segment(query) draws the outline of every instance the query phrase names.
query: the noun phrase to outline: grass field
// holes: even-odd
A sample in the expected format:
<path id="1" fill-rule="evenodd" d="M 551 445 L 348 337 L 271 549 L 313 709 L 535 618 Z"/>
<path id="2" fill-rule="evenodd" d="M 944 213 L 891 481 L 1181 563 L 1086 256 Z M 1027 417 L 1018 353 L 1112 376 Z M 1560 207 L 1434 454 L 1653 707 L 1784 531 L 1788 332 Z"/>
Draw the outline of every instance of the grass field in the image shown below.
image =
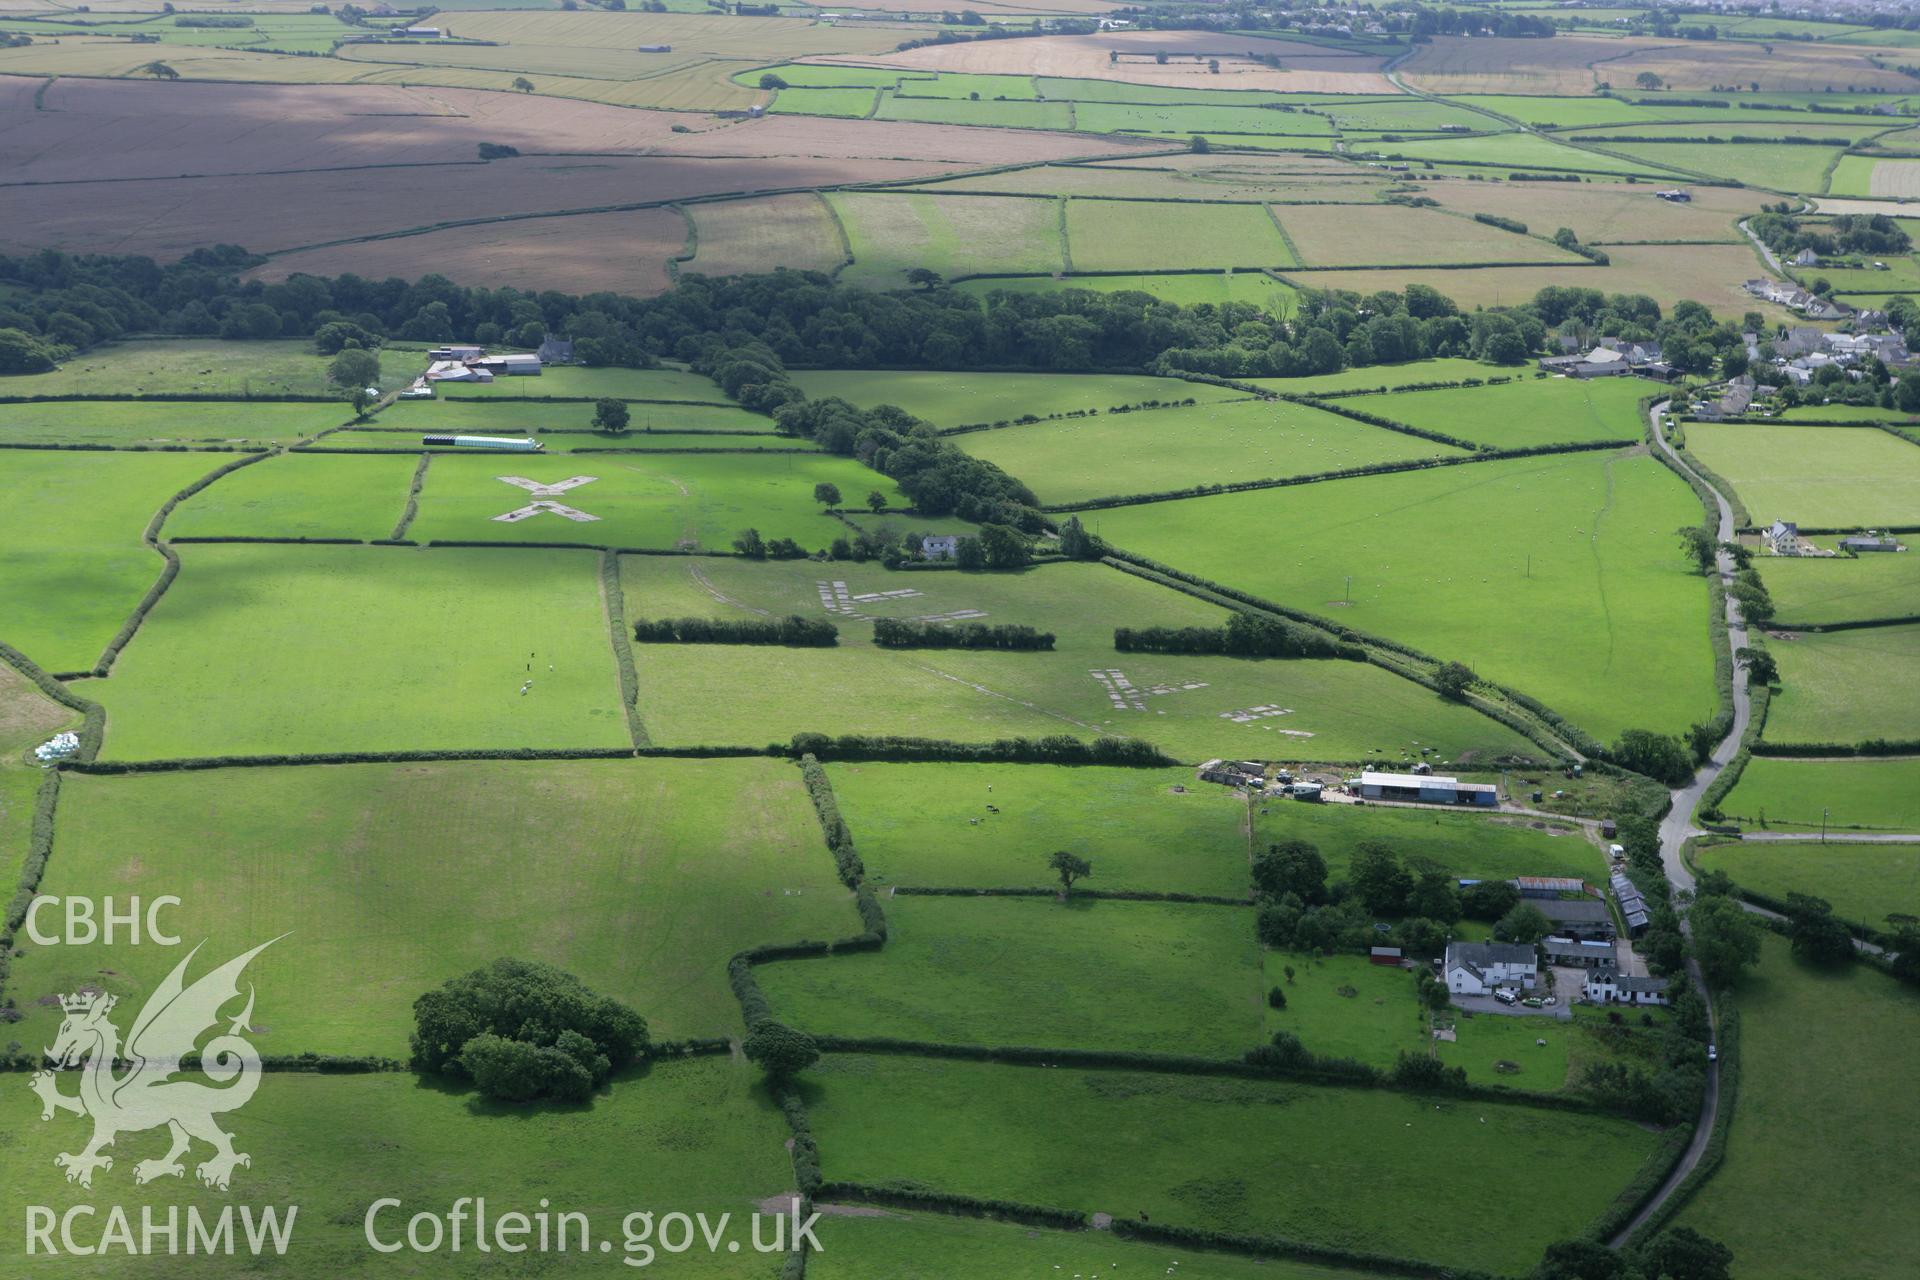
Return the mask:
<path id="1" fill-rule="evenodd" d="M 1265 208 L 1255 205 L 1191 205 L 1074 199 L 1067 203 L 1066 228 L 1072 267 L 1081 270 L 1181 270 L 1296 266 L 1296 260 Z"/>
<path id="2" fill-rule="evenodd" d="M 1695 863 L 1705 870 L 1724 870 L 1738 885 L 1782 899 L 1795 891 L 1828 900 L 1839 916 L 1877 928 L 1887 928 L 1889 915 L 1920 913 L 1920 844 L 1885 844 L 1807 841 L 1803 843 L 1752 841 L 1698 846 L 1694 854 Z M 1818 813 L 1804 827 L 1818 830 Z M 1912 767 L 1900 781 L 1911 782 Z"/>
<path id="3" fill-rule="evenodd" d="M 870 564 L 759 564 L 731 559 L 624 558 L 628 618 L 801 613 L 834 621 L 841 633 L 836 649 L 762 649 L 744 657 L 734 646 L 653 644 L 636 646 L 642 717 L 655 744 L 783 741 L 796 732 L 909 733 L 971 742 L 1021 734 L 1116 735 L 1146 738 L 1182 760 L 1306 751 L 1333 759 L 1358 759 L 1372 751 L 1396 757 L 1416 741 L 1471 755 L 1534 754 L 1523 739 L 1483 717 L 1371 665 L 1337 660 L 1291 661 L 1116 653 L 1111 646 L 1114 625 L 1219 625 L 1222 610 L 1097 564 L 1056 564 L 1017 573 L 891 573 Z M 980 613 L 988 623 L 1028 624 L 1057 634 L 1054 651 L 1023 653 L 874 649 L 862 617 L 943 617 L 963 610 Z M 843 581 L 851 597 L 909 589 L 919 595 L 851 602 L 857 617 L 822 610 L 822 593 Z"/>
<path id="4" fill-rule="evenodd" d="M 162 559 L 141 542 L 142 531 L 169 495 L 232 459 L 204 454 L 66 453 L 11 451 L 0 452 L 0 477 L 10 498 L 0 509 L 0 535 L 9 550 L 0 560 L 0 597 L 8 602 L 0 621 L 0 638 L 20 649 L 49 672 L 90 669 L 162 569 Z"/>
<path id="5" fill-rule="evenodd" d="M 1920 645 L 1920 624 L 1827 633 L 1797 633 L 1792 642 L 1776 641 L 1768 647 L 1778 666 L 1783 690 L 1772 698 L 1764 737 L 1780 742 L 1858 742 L 1876 738 L 1902 740 L 1920 738 Z"/>
<path id="6" fill-rule="evenodd" d="M 592 424 L 597 405 L 592 401 L 530 402 L 444 396 L 430 401 L 395 402 L 371 421 L 374 427 L 430 433 L 468 433 L 511 436 L 542 435 L 547 432 L 594 432 L 589 436 L 559 436 L 543 440 L 549 450 L 571 447 L 616 447 L 643 442 L 643 433 L 720 432 L 770 436 L 775 431 L 772 419 L 730 404 L 629 402 L 629 432 L 617 437 L 599 433 Z M 359 434 L 350 430 L 325 437 L 320 445 L 338 445 L 343 438 Z M 418 438 L 389 436 L 395 445 L 419 446 Z M 805 447 L 805 440 L 787 440 L 788 447 Z M 719 437 L 714 445 L 725 446 L 731 442 Z M 744 439 L 733 444 L 754 444 Z"/>
<path id="7" fill-rule="evenodd" d="M 1357 844 L 1369 840 L 1383 842 L 1403 859 L 1424 857 L 1460 877 L 1508 879 L 1518 875 L 1577 876 L 1594 883 L 1604 876 L 1605 858 L 1572 824 L 1549 826 L 1542 820 L 1477 816 L 1374 806 L 1314 805 L 1276 799 L 1256 804 L 1252 845 L 1261 850 L 1283 839 L 1304 839 L 1315 845 L 1326 862 L 1330 881 L 1345 879 Z"/>
<path id="8" fill-rule="evenodd" d="M 828 766 L 838 803 L 854 834 L 871 881 L 880 886 L 1047 887 L 1054 879 L 1045 859 L 1055 849 L 1068 849 L 1092 862 L 1094 888 L 1232 896 L 1249 890 L 1245 802 L 1224 788 L 1198 783 L 1190 769 L 1147 770 L 1018 765 L 845 763 Z"/>
<path id="9" fill-rule="evenodd" d="M 1646 424 L 1638 403 L 1649 393 L 1645 384 L 1637 378 L 1570 379 L 1566 378 L 1526 379 L 1490 387 L 1398 393 L 1349 402 L 1351 406 L 1417 427 L 1501 449 L 1594 440 L 1634 441 L 1642 437 Z"/>
<path id="10" fill-rule="evenodd" d="M 904 287 L 906 270 L 925 266 L 949 278 L 982 273 L 1031 273 L 1064 269 L 1058 202 L 1043 198 L 837 192 L 826 197 L 848 238 L 853 259 L 843 278 L 882 287 Z"/>
<path id="11" fill-rule="evenodd" d="M 1692 142 L 1603 142 L 1594 144 L 1662 168 L 1744 181 L 1780 191 L 1820 193 L 1825 190 L 1827 169 L 1841 152 L 1839 147 L 1763 143 L 1711 144 Z"/>
<path id="12" fill-rule="evenodd" d="M 222 959 L 284 933 L 248 970 L 259 981 L 261 1052 L 405 1055 L 413 999 L 428 988 L 504 954 L 552 962 L 641 1011 L 658 1038 L 737 1034 L 739 1014 L 724 973 L 729 954 L 757 943 L 852 934 L 859 926 L 791 764 L 753 759 L 701 761 L 458 762 L 230 770 L 68 779 L 44 890 L 49 893 L 178 895 L 188 938 Z M 59 1013 L 35 1002 L 90 982 L 129 997 L 151 989 L 180 956 L 152 946 L 30 946 L 10 985 L 28 1016 L 10 1035 L 48 1044 Z"/>
<path id="13" fill-rule="evenodd" d="M 995 291 L 1022 293 L 1054 292 L 1071 287 L 1105 293 L 1136 291 L 1182 305 L 1244 303 L 1260 306 L 1281 317 L 1292 312 L 1297 294 L 1293 287 L 1261 272 L 1228 271 L 1137 275 L 1111 275 L 996 277 L 961 282 L 960 290 L 983 298 Z"/>
<path id="14" fill-rule="evenodd" d="M 0 443 L 83 443 L 121 446 L 176 444 L 242 444 L 288 441 L 339 425 L 352 415 L 347 405 L 217 401 L 180 402 L 71 401 L 0 404 Z"/>
<path id="15" fill-rule="evenodd" d="M 891 896 L 886 901 L 889 937 L 883 950 L 757 966 L 755 976 L 781 1019 L 816 1033 L 957 1043 L 1155 1051 L 1234 1059 L 1260 1041 L 1264 989 L 1251 909 L 1166 903 L 1002 898 L 932 898 Z M 1087 998 L 1097 990 L 1113 998 Z"/>
<path id="16" fill-rule="evenodd" d="M 906 500 L 886 477 L 846 458 L 801 455 L 609 454 L 578 458 L 530 456 L 437 456 L 428 474 L 410 536 L 418 540 L 557 541 L 655 549 L 692 548 L 725 551 L 744 529 L 755 526 L 767 539 L 792 537 L 809 551 L 822 549 L 848 531 L 811 497 L 816 482 L 833 482 L 857 505 L 871 489 L 886 493 L 896 507 Z M 495 519 L 534 500 L 526 489 L 502 480 L 513 475 L 552 485 L 578 475 L 594 479 L 549 499 L 600 518 L 585 523 L 546 510 L 514 523 Z"/>
<path id="17" fill-rule="evenodd" d="M 1153 1222 L 1265 1235 L 1516 1272 L 1532 1264 L 1547 1242 L 1579 1233 L 1654 1150 L 1655 1136 L 1624 1122 L 1479 1103 L 1446 1106 L 1403 1094 L 1181 1077 L 835 1056 L 820 1066 L 811 1114 L 828 1178 L 867 1182 L 912 1181 L 961 1193 L 1120 1214 L 1148 1213 Z M 1481 1230 L 1470 1187 L 1429 1172 L 1439 1159 L 1481 1164 L 1578 1162 L 1589 1176 L 1542 1184 L 1529 1199 L 1528 1211 L 1497 1232 Z"/>
<path id="18" fill-rule="evenodd" d="M 1244 393 L 1203 383 L 1140 375 L 802 370 L 792 376 L 809 398 L 839 397 L 865 409 L 888 403 L 943 428 L 1014 421 L 1027 414 L 1037 417 L 1155 403 L 1171 404 L 1191 399 L 1204 403 L 1246 398 Z"/>
<path id="19" fill-rule="evenodd" d="M 164 528 L 164 536 L 235 536 L 388 538 L 401 516 L 417 460 L 415 454 L 322 456 L 287 454 L 241 469 L 206 488 L 175 509 Z"/>
<path id="20" fill-rule="evenodd" d="M 181 573 L 121 655 L 110 678 L 83 687 L 110 712 L 105 756 L 116 759 L 261 753 L 424 748 L 625 746 L 628 742 L 597 580 L 598 559 L 590 552 L 367 548 L 326 546 L 192 545 L 180 548 Z"/>
<path id="21" fill-rule="evenodd" d="M 1676 1221 L 1718 1239 L 1738 1242 L 1740 1274 L 1753 1280 L 1785 1280 L 1818 1272 L 1843 1240 L 1849 1273 L 1865 1280 L 1888 1280 L 1905 1274 L 1920 1245 L 1920 1220 L 1904 1210 L 1920 1193 L 1920 1176 L 1900 1155 L 1920 1114 L 1920 1102 L 1911 1086 L 1911 1066 L 1920 1048 L 1920 996 L 1862 965 L 1818 972 L 1799 965 L 1781 940 L 1766 937 L 1762 964 L 1740 984 L 1741 1088 L 1722 1166 Z M 1783 1168 L 1797 1171 L 1790 1181 L 1779 1176 Z"/>
<path id="22" fill-rule="evenodd" d="M 778 267 L 831 271 L 845 261 L 845 249 L 827 206 L 818 194 L 775 196 L 762 200 L 714 202 L 690 206 L 697 234 L 697 249 L 692 259 L 684 264 L 681 271 L 718 275 L 770 271 Z"/>
<path id="23" fill-rule="evenodd" d="M 1029 482 L 1043 502 L 1072 503 L 1107 496 L 1159 492 L 1186 487 L 1315 474 L 1414 458 L 1463 455 L 1459 449 L 1361 423 L 1300 404 L 1251 399 L 970 433 L 954 438 L 959 447 Z"/>
<path id="24" fill-rule="evenodd" d="M 1767 557 L 1757 561 L 1760 573 L 1777 607 L 1777 617 L 1788 624 L 1815 624 L 1886 617 L 1907 616 L 1920 611 L 1920 556 L 1909 553 L 1871 553 L 1855 557 Z"/>
<path id="25" fill-rule="evenodd" d="M 1092 515 L 1103 537 L 1126 549 L 1286 605 L 1333 616 L 1354 627 L 1407 642 L 1525 691 L 1605 740 L 1632 726 L 1675 733 L 1712 712 L 1713 694 L 1702 583 L 1685 569 L 1671 530 L 1698 521 L 1698 500 L 1650 457 L 1581 454 L 1488 463 L 1102 511 Z M 1262 529 L 1268 553 L 1244 556 L 1230 533 L 1250 527 Z"/>
<path id="26" fill-rule="evenodd" d="M 1719 807 L 1729 816 L 1781 830 L 1816 831 L 1824 820 L 1830 827 L 1920 832 L 1920 760 L 1900 759 L 1787 760 L 1755 756 L 1748 762 L 1738 782 Z"/>
<path id="27" fill-rule="evenodd" d="M 362 1226 L 374 1199 L 392 1195 L 404 1203 L 380 1214 L 376 1230 L 383 1242 L 404 1240 L 408 1218 L 419 1211 L 442 1215 L 462 1196 L 484 1196 L 493 1215 L 515 1208 L 588 1214 L 593 1239 L 623 1249 L 622 1219 L 636 1208 L 731 1215 L 747 1260 L 698 1248 L 680 1256 L 658 1255 L 650 1273 L 736 1279 L 770 1271 L 770 1259 L 749 1251 L 746 1218 L 757 1200 L 793 1187 L 781 1114 L 744 1065 L 707 1057 L 622 1075 L 589 1106 L 528 1110 L 494 1105 L 399 1074 L 344 1076 L 269 1074 L 253 1101 L 225 1122 L 253 1163 L 235 1173 L 232 1195 L 254 1208 L 299 1206 L 286 1256 L 274 1260 L 280 1274 L 320 1277 L 366 1272 L 373 1257 Z M 78 1120 L 66 1115 L 41 1124 L 38 1101 L 23 1085 L 0 1096 L 0 1126 L 11 1136 L 14 1155 L 0 1169 L 0 1195 L 62 1212 L 112 1194 L 136 1224 L 147 1204 L 164 1225 L 168 1206 L 181 1210 L 181 1245 L 171 1257 L 162 1242 L 140 1270 L 165 1280 L 208 1274 L 207 1259 L 186 1254 L 186 1210 L 192 1206 L 211 1222 L 220 1212 L 193 1174 L 136 1187 L 130 1170 L 139 1159 L 162 1156 L 168 1144 L 160 1131 L 122 1134 L 114 1168 L 86 1189 L 64 1183 L 52 1163 L 55 1153 L 77 1149 Z M 470 1218 L 460 1254 L 398 1254 L 442 1274 L 481 1275 L 492 1270 L 476 1252 Z M 548 1277 L 584 1270 L 575 1229 L 572 1253 L 528 1253 L 515 1273 Z M 126 1272 L 122 1256 L 79 1259 L 66 1255 L 40 1269 L 67 1275 L 106 1277 Z M 24 1254 L 26 1243 L 18 1219 L 0 1230 L 0 1242 Z M 823 1223 L 815 1233 L 831 1249 L 833 1223 Z M 261 988 L 263 1010 L 273 994 Z"/>
<path id="28" fill-rule="evenodd" d="M 1535 133 L 1502 133 L 1488 136 L 1376 143 L 1371 149 L 1408 160 L 1485 167 L 1664 177 L 1667 172 L 1654 164 L 1569 146 Z"/>
<path id="29" fill-rule="evenodd" d="M 8 376 L 4 385 L 8 396 L 81 395 L 201 394 L 222 396 L 335 395 L 326 380 L 327 358 L 315 354 L 311 342 L 300 340 L 227 342 L 211 339 L 150 339 L 109 344 L 70 359 L 53 372 Z M 401 387 L 411 375 L 404 367 L 404 358 L 396 355 L 383 360 L 382 387 Z M 343 399 L 330 413 L 343 422 L 350 413 Z"/>
<path id="30" fill-rule="evenodd" d="M 439 398 L 446 401 L 485 398 L 555 397 L 591 400 L 606 397 L 634 400 L 663 400 L 727 405 L 731 403 L 719 386 L 705 376 L 675 368 L 631 369 L 606 367 L 547 366 L 536 381 L 521 377 L 500 378 L 489 384 L 467 383 L 442 385 L 437 389 Z"/>
<path id="31" fill-rule="evenodd" d="M 1391 387 L 1513 375 L 1513 370 L 1463 357 L 1446 357 L 1397 364 L 1353 367 L 1336 373 L 1288 378 L 1257 378 L 1247 380 L 1254 385 L 1287 394 L 1318 395 L 1360 390 L 1379 390 Z M 1363 408 L 1367 401 L 1359 401 L 1355 406 Z"/>
<path id="32" fill-rule="evenodd" d="M 1908 159 L 1882 159 L 1866 156 L 1846 156 L 1841 159 L 1835 169 L 1828 189 L 1832 195 L 1895 199 L 1912 199 L 1920 196 L 1920 161 Z"/>
<path id="33" fill-rule="evenodd" d="M 1399 968 L 1373 965 L 1365 956 L 1338 954 L 1324 957 L 1269 950 L 1264 956 L 1261 995 L 1265 1036 L 1284 1030 L 1298 1037 L 1311 1052 L 1328 1057 L 1356 1059 L 1380 1067 L 1392 1067 L 1400 1052 L 1422 1053 L 1427 1045 L 1428 1015 L 1416 998 L 1413 973 Z M 1285 992 L 1287 1004 L 1281 1011 L 1266 1006 L 1266 989 L 1277 986 Z"/>
<path id="34" fill-rule="evenodd" d="M 1574 256 L 1555 245 L 1471 220 L 1425 209 L 1389 205 L 1369 206 L 1315 205 L 1280 209 L 1281 219 L 1299 254 L 1301 265 L 1311 267 L 1344 267 L 1397 265 L 1420 266 L 1466 263 L 1507 263 L 1575 261 Z"/>
<path id="35" fill-rule="evenodd" d="M 35 800 L 43 778 L 43 768 L 28 755 L 31 749 L 62 730 L 79 727 L 79 715 L 43 696 L 29 680 L 4 663 L 0 663 L 0 877 L 6 877 L 1 883 L 18 883 L 20 867 L 27 853 Z"/>

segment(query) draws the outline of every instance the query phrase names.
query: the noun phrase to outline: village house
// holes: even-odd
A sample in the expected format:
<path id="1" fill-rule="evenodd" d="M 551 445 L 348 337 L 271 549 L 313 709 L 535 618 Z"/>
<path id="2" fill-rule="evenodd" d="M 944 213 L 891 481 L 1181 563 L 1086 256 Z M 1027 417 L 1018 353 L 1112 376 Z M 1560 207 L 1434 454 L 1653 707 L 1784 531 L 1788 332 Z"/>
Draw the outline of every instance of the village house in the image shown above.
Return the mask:
<path id="1" fill-rule="evenodd" d="M 1535 949 L 1525 944 L 1492 942 L 1484 943 L 1451 942 L 1447 945 L 1443 965 L 1444 980 L 1449 993 L 1456 995 L 1487 995 L 1498 989 L 1533 989 L 1537 980 L 1538 964 Z"/>
<path id="2" fill-rule="evenodd" d="M 1793 556 L 1801 554 L 1801 544 L 1797 523 L 1777 520 L 1771 524 L 1766 532 L 1765 538 L 1770 549 L 1774 555 Z"/>
<path id="3" fill-rule="evenodd" d="M 957 548 L 959 539 L 957 535 L 930 535 L 922 538 L 921 555 L 927 560 L 952 559 L 957 556 Z"/>
<path id="4" fill-rule="evenodd" d="M 1670 1002 L 1668 981 L 1662 978 L 1621 974 L 1617 968 L 1609 966 L 1591 970 L 1586 977 L 1582 993 L 1588 1001 L 1598 1004 L 1623 1004 L 1643 1006 L 1664 1006 Z"/>
<path id="5" fill-rule="evenodd" d="M 570 364 L 574 362 L 574 343 L 569 339 L 564 339 L 549 336 L 543 340 L 536 353 L 542 365 L 553 364 Z"/>

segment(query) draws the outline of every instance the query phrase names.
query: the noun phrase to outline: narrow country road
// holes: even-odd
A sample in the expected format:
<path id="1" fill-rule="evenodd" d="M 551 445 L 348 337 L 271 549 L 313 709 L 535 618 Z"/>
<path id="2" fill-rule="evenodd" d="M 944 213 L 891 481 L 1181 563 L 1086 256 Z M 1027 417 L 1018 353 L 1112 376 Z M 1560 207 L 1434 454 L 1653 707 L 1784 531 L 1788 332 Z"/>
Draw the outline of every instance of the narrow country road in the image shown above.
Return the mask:
<path id="1" fill-rule="evenodd" d="M 1738 224 L 1739 228 L 1760 253 L 1769 269 L 1784 279 L 1790 279 L 1783 265 L 1773 252 L 1752 230 L 1747 219 L 1742 218 Z"/>
<path id="2" fill-rule="evenodd" d="M 1736 754 L 1751 717 L 1746 673 L 1734 664 L 1732 728 L 1688 784 L 1672 792 L 1672 806 L 1659 831 L 1664 873 L 1675 891 L 1693 892 L 1695 881 L 1681 854 L 1687 838 L 1698 833 L 1691 821 L 1703 793 Z M 1701 1108 L 1688 1148 L 1656 1192 L 1608 1243 L 1615 1248 L 1623 1246 L 1697 1168 L 1714 1129 L 1720 1098 L 1719 1063 L 1709 1061 Z M 1718 511 L 1716 535 L 1721 545 L 1733 542 L 1735 526 L 1731 506 L 1723 495 L 1690 467 L 1666 441 L 1660 422 L 1671 402 L 1661 400 L 1650 409 L 1650 424 L 1655 444 L 1682 473 L 1694 477 L 1713 495 Z M 1747 631 L 1730 596 L 1726 602 L 1729 646 L 1734 653 L 1747 644 Z M 1707 1002 L 1710 1022 L 1713 1016 L 1711 998 L 1696 964 L 1690 957 L 1686 966 L 1690 982 Z M 1717 569 L 1723 584 L 1731 584 L 1735 568 L 1732 557 L 1723 550 L 1717 556 Z"/>

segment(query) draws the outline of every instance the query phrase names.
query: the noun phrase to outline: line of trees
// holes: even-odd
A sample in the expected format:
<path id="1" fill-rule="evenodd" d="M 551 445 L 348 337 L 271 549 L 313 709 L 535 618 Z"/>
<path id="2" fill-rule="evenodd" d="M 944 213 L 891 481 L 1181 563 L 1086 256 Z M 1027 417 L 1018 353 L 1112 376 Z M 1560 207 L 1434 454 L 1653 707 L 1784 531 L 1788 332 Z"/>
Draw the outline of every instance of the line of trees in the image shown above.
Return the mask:
<path id="1" fill-rule="evenodd" d="M 888 648 L 943 648 L 1009 650 L 1052 650 L 1056 636 L 1050 632 L 1041 632 L 1029 626 L 1013 624 L 989 625 L 975 622 L 958 625 L 937 622 L 881 618 L 875 620 L 873 634 L 876 645 Z"/>
<path id="2" fill-rule="evenodd" d="M 780 645 L 799 647 L 831 647 L 837 645 L 837 628 L 831 623 L 798 615 L 791 615 L 783 618 L 762 620 L 711 619 L 690 617 L 637 621 L 633 628 L 635 641 L 649 643 Z"/>
<path id="3" fill-rule="evenodd" d="M 1220 628 L 1120 627 L 1114 631 L 1114 646 L 1117 651 L 1186 654 L 1223 654 L 1232 656 L 1301 658 L 1316 657 L 1339 657 L 1364 660 L 1364 651 L 1325 633 L 1267 615 L 1235 611 Z"/>

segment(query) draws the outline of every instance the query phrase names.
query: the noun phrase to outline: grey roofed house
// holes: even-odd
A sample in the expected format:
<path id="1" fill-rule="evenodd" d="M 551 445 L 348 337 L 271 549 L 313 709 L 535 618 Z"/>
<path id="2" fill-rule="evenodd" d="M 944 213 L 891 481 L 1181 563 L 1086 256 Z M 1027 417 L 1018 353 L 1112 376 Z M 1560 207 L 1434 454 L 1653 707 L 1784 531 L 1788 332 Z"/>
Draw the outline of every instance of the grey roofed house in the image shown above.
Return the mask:
<path id="1" fill-rule="evenodd" d="M 1535 948 L 1526 944 L 1493 942 L 1480 943 L 1466 942 L 1448 943 L 1447 954 L 1449 963 L 1467 964 L 1483 970 L 1500 965 L 1528 966 L 1536 962 Z"/>
<path id="2" fill-rule="evenodd" d="M 1802 326 L 1790 328 L 1784 336 L 1774 343 L 1776 354 L 1790 358 L 1818 350 L 1823 346 L 1825 336 L 1821 330 L 1811 327 Z"/>
<path id="3" fill-rule="evenodd" d="M 1866 536 L 1857 535 L 1844 538 L 1838 544 L 1842 550 L 1858 553 L 1867 552 L 1894 552 L 1902 549 L 1896 538 L 1889 536 Z"/>
<path id="4" fill-rule="evenodd" d="M 931 535 L 922 538 L 921 553 L 926 559 L 949 559 L 957 556 L 958 535 Z"/>
<path id="5" fill-rule="evenodd" d="M 1817 265 L 1819 261 L 1819 254 L 1811 248 L 1802 248 L 1791 260 L 1794 265 L 1801 266 L 1808 266 Z"/>
<path id="6" fill-rule="evenodd" d="M 570 364 L 574 361 L 573 340 L 553 337 L 547 337 L 542 342 L 537 352 L 539 360 L 544 364 Z"/>

